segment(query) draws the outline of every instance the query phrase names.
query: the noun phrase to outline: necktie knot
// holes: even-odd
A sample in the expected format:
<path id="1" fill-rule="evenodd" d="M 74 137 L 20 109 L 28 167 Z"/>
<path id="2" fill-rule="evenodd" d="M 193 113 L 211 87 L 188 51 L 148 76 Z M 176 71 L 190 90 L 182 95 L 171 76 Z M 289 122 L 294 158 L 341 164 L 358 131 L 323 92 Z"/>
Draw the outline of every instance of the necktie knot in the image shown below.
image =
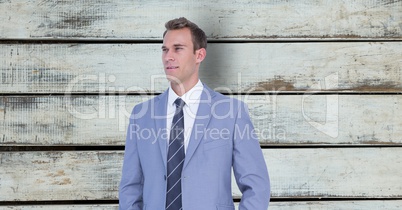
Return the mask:
<path id="1" fill-rule="evenodd" d="M 174 102 L 174 103 L 176 106 L 176 108 L 181 109 L 184 107 L 185 103 L 181 98 L 177 98 Z"/>

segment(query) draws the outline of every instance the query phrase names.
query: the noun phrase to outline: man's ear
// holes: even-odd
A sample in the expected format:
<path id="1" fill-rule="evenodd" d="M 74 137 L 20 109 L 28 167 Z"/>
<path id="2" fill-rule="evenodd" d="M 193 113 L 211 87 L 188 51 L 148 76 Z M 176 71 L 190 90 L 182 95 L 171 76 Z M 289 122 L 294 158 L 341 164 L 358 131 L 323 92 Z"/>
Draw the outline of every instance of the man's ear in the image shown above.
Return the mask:
<path id="1" fill-rule="evenodd" d="M 205 59 L 206 55 L 206 50 L 205 48 L 201 48 L 197 50 L 196 51 L 196 59 L 197 63 L 200 63 Z"/>

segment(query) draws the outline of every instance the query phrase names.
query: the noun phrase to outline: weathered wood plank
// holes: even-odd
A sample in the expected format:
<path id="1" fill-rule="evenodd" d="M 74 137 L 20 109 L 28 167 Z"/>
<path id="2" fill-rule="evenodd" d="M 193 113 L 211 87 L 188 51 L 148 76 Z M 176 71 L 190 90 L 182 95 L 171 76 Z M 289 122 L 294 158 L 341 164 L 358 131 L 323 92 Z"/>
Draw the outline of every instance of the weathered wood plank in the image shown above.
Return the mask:
<path id="1" fill-rule="evenodd" d="M 383 200 L 372 201 L 368 200 L 369 201 L 329 201 L 295 202 L 271 202 L 269 206 L 269 210 L 275 209 L 280 210 L 298 210 L 303 209 L 326 210 L 334 210 L 344 209 L 365 210 L 369 209 L 374 210 L 398 210 L 402 208 L 402 200 L 381 201 Z M 22 206 L 0 206 L 0 210 L 29 210 L 33 209 L 52 210 L 83 210 L 90 209 L 88 210 L 96 209 L 113 210 L 118 209 L 118 205 L 116 204 L 114 205 L 54 205 Z M 238 203 L 235 203 L 235 208 L 238 209 Z"/>
<path id="2" fill-rule="evenodd" d="M 121 162 L 124 152 L 53 152 L 49 151 L 47 152 L 4 152 L 0 154 L 1 173 L 0 184 L 1 189 L 0 196 L 1 201 L 24 201 L 47 200 L 88 200 L 111 199 L 116 199 L 118 190 Z"/>
<path id="3" fill-rule="evenodd" d="M 271 92 L 287 91 L 294 92 L 314 91 L 373 92 L 402 92 L 402 42 L 364 43 L 358 42 L 326 43 L 260 43 L 238 44 L 211 44 L 208 49 L 207 59 L 201 66 L 200 75 L 201 79 L 212 88 L 228 93 Z M 166 89 L 167 85 L 162 66 L 160 44 L 32 44 L 28 45 L 20 44 L 3 44 L 0 50 L 0 56 L 4 59 L 0 60 L 0 93 L 57 93 L 72 92 L 76 93 L 121 92 L 161 92 Z"/>
<path id="4" fill-rule="evenodd" d="M 116 204 L 110 204 L 108 205 L 104 204 L 102 205 L 26 205 L 4 206 L 0 206 L 0 210 L 29 210 L 33 209 L 52 210 L 98 210 L 102 209 L 103 210 L 114 210 L 118 209 L 118 205 Z"/>
<path id="5" fill-rule="evenodd" d="M 232 96 L 242 100 L 248 104 L 250 111 L 250 115 L 262 145 L 283 145 L 302 144 L 306 145 L 321 144 L 337 144 L 376 145 L 391 144 L 398 145 L 402 144 L 402 95 L 248 95 L 243 96 Z M 111 96 L 42 96 L 32 97 L 28 96 L 0 97 L 0 142 L 2 146 L 23 145 L 39 145 L 43 146 L 66 145 L 124 145 L 128 118 L 134 105 L 146 100 L 153 96 Z"/>
<path id="6" fill-rule="evenodd" d="M 154 0 L 148 1 L 134 1 L 126 0 L 117 2 L 105 0 L 55 1 L 19 1 L 0 1 L 0 10 L 2 14 L 0 18 L 0 38 L 20 39 L 31 38 L 89 38 L 140 39 L 160 39 L 164 29 L 163 25 L 167 20 L 181 16 L 185 16 L 197 23 L 204 29 L 209 37 L 213 39 L 269 39 L 292 38 L 312 39 L 333 38 L 384 38 L 400 39 L 402 35 L 402 4 L 400 0 L 392 1 L 383 0 L 377 1 L 361 1 L 357 0 L 349 1 L 342 0 L 332 1 L 317 1 L 313 0 L 295 1 L 267 1 L 261 0 L 250 2 L 242 0 L 234 1 L 187 1 L 183 2 Z M 176 12 L 172 13 L 172 4 Z"/>
<path id="7" fill-rule="evenodd" d="M 317 201 L 307 202 L 270 202 L 269 210 L 273 209 L 282 210 L 298 210 L 302 209 L 317 210 L 342 210 L 346 209 L 361 210 L 365 210 L 369 209 L 376 210 L 385 210 L 383 209 L 392 210 L 398 210 L 402 208 L 402 200 L 388 201 L 383 201 L 378 201 L 321 201 L 315 202 Z"/>
<path id="8" fill-rule="evenodd" d="M 263 151 L 270 173 L 273 197 L 285 197 L 326 198 L 337 197 L 346 198 L 350 197 L 361 198 L 402 198 L 402 153 L 400 148 L 323 148 L 319 149 L 264 149 Z M 1 201 L 26 201 L 55 200 L 102 200 L 117 199 L 118 186 L 120 178 L 123 151 L 51 151 L 46 152 L 6 152 L 0 153 L 0 185 L 1 189 L 0 194 Z M 233 197 L 239 197 L 240 193 L 233 180 Z"/>
<path id="9" fill-rule="evenodd" d="M 402 192 L 402 176 L 400 176 L 402 171 L 402 161 L 398 159 L 402 154 L 402 148 L 326 148 L 321 149 L 317 148 L 313 149 L 295 149 L 263 150 L 266 159 L 272 185 L 271 195 L 274 197 L 318 197 L 322 198 L 337 197 L 363 197 L 398 198 Z"/>

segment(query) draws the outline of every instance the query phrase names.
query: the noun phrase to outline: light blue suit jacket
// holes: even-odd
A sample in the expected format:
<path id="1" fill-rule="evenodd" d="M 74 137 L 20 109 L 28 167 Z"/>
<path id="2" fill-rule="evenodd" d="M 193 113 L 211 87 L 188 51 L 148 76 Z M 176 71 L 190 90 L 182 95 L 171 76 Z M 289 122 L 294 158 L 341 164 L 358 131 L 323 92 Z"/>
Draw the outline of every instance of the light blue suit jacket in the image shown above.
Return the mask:
<path id="1" fill-rule="evenodd" d="M 267 210 L 270 196 L 270 183 L 265 161 L 245 104 L 238 100 L 225 96 L 210 89 L 205 84 L 188 147 L 186 151 L 182 174 L 182 204 L 184 210 L 213 210 L 217 209 L 234 210 L 231 185 L 231 170 L 233 170 L 237 184 L 242 194 L 239 210 Z M 156 97 L 135 106 L 131 115 L 127 135 L 122 174 L 119 193 L 119 210 L 165 210 L 167 150 L 167 142 L 169 137 L 166 127 L 166 115 L 168 96 L 168 90 Z"/>

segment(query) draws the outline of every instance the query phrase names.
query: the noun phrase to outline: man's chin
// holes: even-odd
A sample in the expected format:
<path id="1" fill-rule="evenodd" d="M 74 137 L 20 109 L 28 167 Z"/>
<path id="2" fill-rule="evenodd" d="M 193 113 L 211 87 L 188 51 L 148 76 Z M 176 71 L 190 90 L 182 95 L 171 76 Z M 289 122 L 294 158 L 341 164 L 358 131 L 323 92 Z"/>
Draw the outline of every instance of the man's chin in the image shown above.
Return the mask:
<path id="1" fill-rule="evenodd" d="M 167 80 L 171 83 L 178 84 L 182 84 L 181 80 L 178 78 L 172 75 L 166 74 L 166 76 Z"/>

